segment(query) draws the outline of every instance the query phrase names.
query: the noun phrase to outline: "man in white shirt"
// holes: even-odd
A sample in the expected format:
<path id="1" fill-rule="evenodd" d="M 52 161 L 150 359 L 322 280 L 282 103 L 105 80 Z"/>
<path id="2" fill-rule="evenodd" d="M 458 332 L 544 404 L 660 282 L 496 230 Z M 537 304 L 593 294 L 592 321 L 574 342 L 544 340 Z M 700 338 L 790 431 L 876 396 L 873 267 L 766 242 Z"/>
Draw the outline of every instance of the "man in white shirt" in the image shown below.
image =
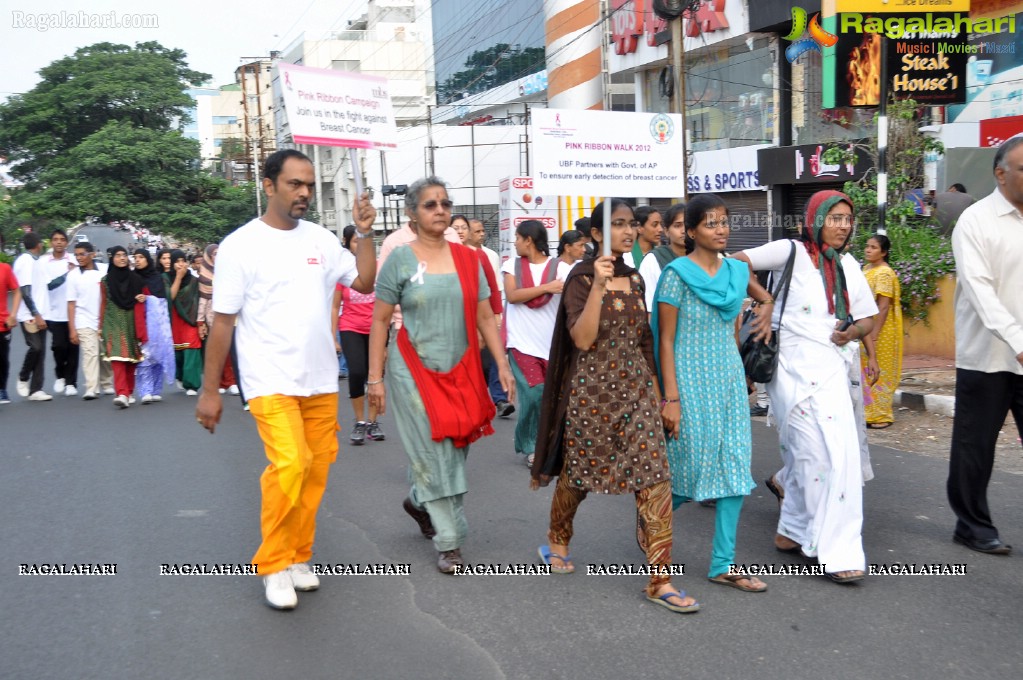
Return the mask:
<path id="1" fill-rule="evenodd" d="M 952 540 L 973 550 L 989 554 L 1008 555 L 1012 548 L 1001 541 L 992 520 L 987 499 L 987 488 L 993 466 L 997 437 L 1010 410 L 1023 437 L 1023 294 L 1023 145 L 1023 136 L 1017 136 L 1000 145 L 994 160 L 994 174 L 998 185 L 993 193 L 964 210 L 951 236 L 958 278 L 955 294 L 956 372 L 955 410 L 947 491 L 951 508 L 958 518 Z"/>
<path id="2" fill-rule="evenodd" d="M 23 236 L 22 243 L 26 251 L 15 260 L 13 270 L 21 291 L 21 302 L 17 312 L 17 320 L 21 325 L 24 338 L 28 348 L 16 384 L 17 394 L 31 401 L 52 401 L 52 396 L 43 391 L 45 364 L 46 326 L 43 313 L 47 308 L 47 294 L 45 273 L 42 266 L 37 266 L 44 247 L 42 240 L 36 233 L 30 232 Z"/>
<path id="3" fill-rule="evenodd" d="M 481 249 L 487 257 L 495 274 L 500 271 L 501 266 L 498 254 L 494 251 L 485 246 L 486 236 L 486 232 L 484 222 L 478 219 L 470 219 L 469 222 L 470 227 L 469 234 L 466 241 L 466 245 Z M 497 276 L 497 285 L 503 296 L 504 284 L 503 277 Z"/>
<path id="4" fill-rule="evenodd" d="M 508 418 L 515 410 L 515 406 L 508 401 L 508 396 L 500 384 L 496 363 L 486 347 L 481 347 L 482 364 L 487 378 L 489 392 L 499 417 Z M 465 245 L 482 250 L 487 257 L 495 276 L 497 286 L 503 297 L 503 277 L 500 273 L 500 262 L 497 253 L 485 246 L 486 234 L 484 223 L 478 219 L 469 219 L 469 232 L 466 238 Z M 499 326 L 503 322 L 499 314 L 497 320 Z"/>
<path id="5" fill-rule="evenodd" d="M 66 232 L 61 229 L 55 229 L 50 236 L 51 251 L 37 262 L 37 266 L 43 267 L 47 281 L 47 308 L 43 312 L 51 338 L 51 351 L 53 356 L 56 379 L 53 388 L 56 395 L 76 396 L 79 358 L 79 348 L 71 342 L 67 312 L 67 278 L 70 272 L 78 268 L 73 255 L 67 251 L 68 239 Z"/>
<path id="6" fill-rule="evenodd" d="M 67 289 L 67 312 L 70 342 L 80 349 L 82 370 L 85 383 L 84 400 L 94 400 L 102 390 L 113 394 L 112 370 L 109 362 L 102 360 L 100 325 L 101 295 L 101 280 L 106 275 L 107 265 L 96 265 L 93 243 L 88 242 L 76 243 L 74 254 L 78 267 L 68 274 Z"/>
<path id="7" fill-rule="evenodd" d="M 213 295 L 214 324 L 207 341 L 204 386 L 196 411 L 197 421 L 212 433 L 220 419 L 222 404 L 217 388 L 235 329 L 240 380 L 270 463 L 262 475 L 261 544 L 252 560 L 263 578 L 267 605 L 280 609 L 293 609 L 297 604 L 296 590 L 315 590 L 320 584 L 308 563 L 312 556 L 316 513 L 326 486 L 329 468 L 337 456 L 337 364 L 330 313 L 337 282 L 363 293 L 372 293 L 377 269 L 373 248 L 358 248 L 357 256 L 342 247 L 335 234 L 301 218 L 306 214 L 315 184 L 314 164 L 304 154 L 287 148 L 273 153 L 265 163 L 262 186 L 267 196 L 266 213 L 229 234 L 218 247 L 215 284 Z M 365 193 L 353 208 L 358 238 L 371 238 L 376 213 Z"/>

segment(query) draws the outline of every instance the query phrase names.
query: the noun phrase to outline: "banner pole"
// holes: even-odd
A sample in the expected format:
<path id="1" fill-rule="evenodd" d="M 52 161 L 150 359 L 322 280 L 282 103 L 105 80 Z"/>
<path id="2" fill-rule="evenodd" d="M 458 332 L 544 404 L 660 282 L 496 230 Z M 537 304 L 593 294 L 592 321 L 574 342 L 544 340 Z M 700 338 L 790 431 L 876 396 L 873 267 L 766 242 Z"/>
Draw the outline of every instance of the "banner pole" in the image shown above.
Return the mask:
<path id="1" fill-rule="evenodd" d="M 349 148 L 349 157 L 351 161 L 356 194 L 356 201 L 360 200 L 364 190 L 361 167 L 357 148 Z"/>
<path id="2" fill-rule="evenodd" d="M 605 196 L 603 208 L 603 243 L 602 254 L 606 256 L 611 256 L 611 219 L 612 207 L 611 209 L 612 199 Z"/>

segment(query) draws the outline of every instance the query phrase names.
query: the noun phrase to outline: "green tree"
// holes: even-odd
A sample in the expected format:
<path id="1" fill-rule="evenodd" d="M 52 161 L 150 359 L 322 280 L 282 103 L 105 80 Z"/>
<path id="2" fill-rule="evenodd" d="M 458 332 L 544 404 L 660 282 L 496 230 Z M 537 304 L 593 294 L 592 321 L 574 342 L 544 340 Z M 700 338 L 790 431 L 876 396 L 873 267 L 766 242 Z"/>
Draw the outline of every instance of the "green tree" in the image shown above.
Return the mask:
<path id="1" fill-rule="evenodd" d="M 209 75 L 188 69 L 185 52 L 150 42 L 129 46 L 104 43 L 82 48 L 40 70 L 41 81 L 32 91 L 14 97 L 0 107 L 0 154 L 9 157 L 13 175 L 25 181 L 25 186 L 11 193 L 14 214 L 68 223 L 93 214 L 106 221 L 117 219 L 137 220 L 155 232 L 172 234 L 183 240 L 214 241 L 256 214 L 253 187 L 231 187 L 227 182 L 210 176 L 200 165 L 198 143 L 181 135 L 181 129 L 195 103 L 185 90 L 209 79 Z"/>
<path id="2" fill-rule="evenodd" d="M 210 79 L 210 75 L 188 69 L 184 51 L 167 49 L 154 41 L 134 46 L 101 43 L 78 49 L 74 55 L 57 60 L 39 71 L 42 81 L 28 93 L 14 96 L 0 108 L 0 145 L 12 164 L 12 175 L 27 181 L 35 177 L 50 161 L 73 148 L 112 121 L 124 121 L 136 127 L 158 130 L 170 130 L 186 122 L 194 101 L 185 93 L 186 87 L 198 85 Z"/>

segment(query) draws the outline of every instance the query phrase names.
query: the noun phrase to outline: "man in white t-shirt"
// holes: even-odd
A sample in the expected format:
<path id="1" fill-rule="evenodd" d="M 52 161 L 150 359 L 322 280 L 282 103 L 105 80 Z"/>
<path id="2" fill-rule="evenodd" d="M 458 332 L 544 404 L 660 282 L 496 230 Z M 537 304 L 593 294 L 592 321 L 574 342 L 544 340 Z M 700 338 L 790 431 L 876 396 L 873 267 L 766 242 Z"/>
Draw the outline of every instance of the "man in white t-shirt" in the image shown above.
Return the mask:
<path id="1" fill-rule="evenodd" d="M 53 397 L 43 390 L 45 364 L 46 324 L 43 315 L 48 306 L 47 282 L 43 268 L 38 262 L 44 248 L 43 240 L 34 231 L 23 235 L 22 241 L 25 252 L 14 261 L 13 270 L 21 291 L 21 301 L 16 318 L 21 325 L 24 338 L 28 348 L 16 384 L 17 394 L 31 401 L 50 401 Z"/>
<path id="2" fill-rule="evenodd" d="M 235 330 L 239 377 L 270 463 L 262 475 L 261 544 L 252 560 L 263 578 L 267 605 L 289 610 L 297 605 L 296 590 L 315 590 L 320 584 L 308 563 L 312 556 L 316 513 L 326 486 L 329 468 L 337 456 L 337 364 L 330 313 L 337 282 L 365 294 L 373 291 L 376 266 L 374 248 L 358 248 L 358 256 L 343 248 L 334 233 L 304 219 L 315 184 L 314 166 L 307 156 L 288 148 L 274 153 L 266 161 L 261 185 L 267 196 L 266 213 L 226 236 L 218 249 L 213 297 L 214 324 L 207 341 L 204 386 L 196 411 L 197 421 L 212 433 L 223 410 L 217 387 Z M 353 209 L 358 238 L 370 238 L 376 213 L 365 193 Z"/>
<path id="3" fill-rule="evenodd" d="M 466 241 L 466 245 L 481 249 L 487 257 L 495 273 L 500 272 L 500 260 L 498 254 L 491 249 L 485 246 L 486 238 L 486 232 L 484 222 L 478 219 L 470 219 L 469 222 L 470 227 L 469 234 Z M 504 286 L 503 277 L 497 276 L 497 282 L 498 288 L 503 294 Z"/>
<path id="4" fill-rule="evenodd" d="M 488 389 L 499 417 L 508 418 L 515 410 L 515 406 L 508 401 L 508 395 L 500 384 L 496 363 L 486 347 L 481 347 L 482 361 L 488 384 Z M 500 272 L 500 262 L 497 253 L 485 246 L 486 232 L 484 223 L 478 219 L 469 219 L 469 232 L 466 238 L 465 245 L 482 250 L 487 257 L 495 276 L 497 287 L 503 296 L 503 276 Z M 503 322 L 501 315 L 498 315 L 498 326 Z"/>
<path id="5" fill-rule="evenodd" d="M 113 393 L 113 383 L 110 363 L 102 359 L 100 326 L 101 296 L 101 281 L 107 270 L 107 265 L 96 265 L 93 243 L 82 242 L 75 245 L 74 254 L 78 267 L 68 274 L 66 298 L 70 342 L 80 349 L 81 364 L 85 386 L 84 400 L 94 400 L 102 390 Z"/>
<path id="6" fill-rule="evenodd" d="M 51 251 L 39 259 L 36 266 L 43 268 L 47 282 L 47 308 L 42 310 L 51 339 L 51 351 L 53 356 L 56 379 L 53 388 L 56 395 L 76 396 L 79 361 L 79 348 L 71 342 L 67 314 L 67 276 L 78 267 L 72 253 L 68 252 L 68 236 L 63 229 L 54 229 L 50 237 Z"/>

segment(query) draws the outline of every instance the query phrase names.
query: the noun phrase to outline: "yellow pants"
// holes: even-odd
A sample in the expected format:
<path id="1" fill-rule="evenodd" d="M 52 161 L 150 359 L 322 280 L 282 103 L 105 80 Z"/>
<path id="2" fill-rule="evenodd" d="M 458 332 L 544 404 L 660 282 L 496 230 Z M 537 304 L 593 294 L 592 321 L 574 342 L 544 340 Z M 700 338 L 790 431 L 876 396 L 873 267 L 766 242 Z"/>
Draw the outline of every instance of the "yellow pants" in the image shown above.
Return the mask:
<path id="1" fill-rule="evenodd" d="M 270 463 L 261 476 L 262 503 L 261 516 L 262 542 L 252 560 L 261 576 L 277 572 L 297 563 L 311 560 L 315 533 L 315 517 L 327 483 L 330 464 L 336 460 L 338 450 L 337 425 L 338 394 L 333 393 L 304 397 L 273 395 L 250 399 L 249 405 Z"/>

